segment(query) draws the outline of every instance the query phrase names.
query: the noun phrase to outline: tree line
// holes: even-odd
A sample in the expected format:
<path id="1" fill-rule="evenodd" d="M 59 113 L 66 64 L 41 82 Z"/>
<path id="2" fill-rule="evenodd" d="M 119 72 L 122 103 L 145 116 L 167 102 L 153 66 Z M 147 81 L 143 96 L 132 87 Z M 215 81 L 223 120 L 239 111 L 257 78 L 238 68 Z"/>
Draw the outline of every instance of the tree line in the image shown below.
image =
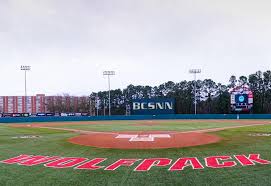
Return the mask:
<path id="1" fill-rule="evenodd" d="M 264 72 L 258 71 L 248 76 L 240 76 L 239 78 L 233 75 L 229 79 L 228 84 L 217 83 L 211 79 L 197 80 L 196 85 L 196 97 L 198 113 L 205 114 L 227 114 L 231 113 L 230 96 L 229 90 L 239 85 L 247 84 L 253 92 L 254 96 L 254 104 L 253 113 L 271 113 L 271 71 L 269 70 Z M 176 102 L 176 114 L 190 114 L 194 113 L 194 81 L 187 81 L 185 80 L 177 83 L 169 81 L 157 86 L 128 85 L 124 90 L 119 89 L 111 90 L 111 112 L 115 115 L 122 115 L 126 113 L 126 105 L 130 103 L 133 99 L 156 98 L 174 98 Z M 99 109 L 102 115 L 104 109 L 107 113 L 108 97 L 108 91 L 101 91 L 99 92 L 94 92 L 90 95 L 93 101 L 97 103 L 97 96 L 99 99 L 98 103 Z"/>
<path id="2" fill-rule="evenodd" d="M 231 113 L 230 96 L 229 90 L 239 85 L 247 84 L 253 92 L 254 96 L 254 102 L 253 113 L 271 113 L 271 70 L 264 71 L 266 72 L 258 71 L 247 76 L 243 76 L 237 77 L 233 75 L 230 77 L 228 83 L 226 84 L 217 83 L 211 79 L 197 80 L 196 83 L 196 92 L 197 112 L 201 114 L 227 114 Z M 185 81 L 177 82 L 169 81 L 157 86 L 129 85 L 123 89 L 119 89 L 111 90 L 111 111 L 112 115 L 122 115 L 126 114 L 126 106 L 130 104 L 133 99 L 156 98 L 174 98 L 176 102 L 176 114 L 190 114 L 194 113 L 194 81 Z M 76 108 L 72 107 L 72 104 L 68 107 L 63 106 L 59 101 L 59 105 L 55 103 L 53 110 L 57 110 L 60 112 L 64 111 L 67 112 L 69 111 L 90 112 L 92 116 L 98 113 L 99 115 L 108 114 L 108 91 L 100 91 L 98 92 L 92 92 L 88 98 L 88 100 L 82 101 Z"/>

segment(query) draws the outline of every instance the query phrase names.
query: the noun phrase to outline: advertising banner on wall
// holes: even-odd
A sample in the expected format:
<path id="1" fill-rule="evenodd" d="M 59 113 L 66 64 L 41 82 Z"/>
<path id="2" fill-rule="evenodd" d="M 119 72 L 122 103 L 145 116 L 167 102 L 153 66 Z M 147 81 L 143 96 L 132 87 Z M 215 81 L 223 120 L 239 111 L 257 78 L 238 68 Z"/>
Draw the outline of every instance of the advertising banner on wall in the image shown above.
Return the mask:
<path id="1" fill-rule="evenodd" d="M 170 114 L 175 114 L 175 100 L 171 98 L 156 98 L 154 99 L 136 99 L 132 101 L 131 108 L 131 113 L 134 115 L 151 115 Z"/>

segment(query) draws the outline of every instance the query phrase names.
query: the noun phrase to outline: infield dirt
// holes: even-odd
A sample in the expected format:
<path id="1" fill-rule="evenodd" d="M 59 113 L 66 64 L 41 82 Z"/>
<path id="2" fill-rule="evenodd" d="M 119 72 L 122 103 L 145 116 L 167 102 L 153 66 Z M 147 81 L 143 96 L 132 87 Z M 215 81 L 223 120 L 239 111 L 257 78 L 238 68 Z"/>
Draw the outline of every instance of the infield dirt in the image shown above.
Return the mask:
<path id="1" fill-rule="evenodd" d="M 170 122 L 198 123 L 207 122 L 205 121 L 213 122 L 218 124 L 223 122 L 234 123 L 238 122 L 238 126 L 221 127 L 217 128 L 195 130 L 182 132 L 180 131 L 132 131 L 110 132 L 104 132 L 90 131 L 66 128 L 60 128 L 60 126 L 76 125 L 109 124 L 113 123 L 109 121 L 93 122 L 69 122 L 47 123 L 33 123 L 29 124 L 11 125 L 14 127 L 30 127 L 45 128 L 59 130 L 63 130 L 78 133 L 81 135 L 68 139 L 69 142 L 74 144 L 102 148 L 125 149 L 154 149 L 173 148 L 177 148 L 195 146 L 203 145 L 207 144 L 216 143 L 223 139 L 222 138 L 212 134 L 207 134 L 207 132 L 219 131 L 227 129 L 243 127 L 248 126 L 263 125 L 270 124 L 270 121 L 238 120 L 180 120 L 170 120 Z M 153 126 L 163 124 L 167 121 L 163 120 L 151 121 L 143 121 L 135 121 L 134 124 L 131 120 L 131 125 L 142 126 Z M 166 135 L 170 136 L 168 138 L 152 137 L 155 134 Z M 134 136 L 136 138 L 141 140 L 131 141 L 131 137 L 128 136 Z M 122 134 L 129 137 L 125 138 L 119 138 L 117 137 Z M 143 138 L 146 140 L 142 140 Z"/>

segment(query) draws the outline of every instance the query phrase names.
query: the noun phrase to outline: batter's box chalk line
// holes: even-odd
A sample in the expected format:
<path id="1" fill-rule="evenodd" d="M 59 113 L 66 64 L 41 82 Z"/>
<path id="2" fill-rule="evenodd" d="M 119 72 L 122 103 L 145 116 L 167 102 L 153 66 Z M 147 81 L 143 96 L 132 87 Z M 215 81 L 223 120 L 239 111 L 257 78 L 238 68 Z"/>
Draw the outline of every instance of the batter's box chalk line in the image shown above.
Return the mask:
<path id="1" fill-rule="evenodd" d="M 172 137 L 168 134 L 144 134 L 140 135 L 142 134 L 134 135 L 124 134 L 120 134 L 115 138 L 120 139 L 129 139 L 130 142 L 150 142 L 155 141 L 156 138 L 170 138 Z"/>

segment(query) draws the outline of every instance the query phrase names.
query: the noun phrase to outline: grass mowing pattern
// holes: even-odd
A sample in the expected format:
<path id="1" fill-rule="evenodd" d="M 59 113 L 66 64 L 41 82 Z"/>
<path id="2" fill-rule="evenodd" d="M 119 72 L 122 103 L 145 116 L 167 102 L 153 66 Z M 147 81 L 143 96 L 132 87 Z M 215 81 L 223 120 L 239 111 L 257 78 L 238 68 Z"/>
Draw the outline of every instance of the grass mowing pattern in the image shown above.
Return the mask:
<path id="1" fill-rule="evenodd" d="M 235 123 L 225 123 L 227 122 L 222 123 L 208 122 L 209 121 L 197 123 L 196 122 L 192 123 L 180 122 L 170 122 L 159 123 L 152 125 L 136 125 L 139 123 L 133 123 L 125 121 L 118 121 L 120 122 L 115 122 L 111 124 L 94 124 L 88 125 L 84 124 L 80 125 L 81 124 L 70 125 L 56 126 L 59 128 L 63 128 L 74 129 L 90 131 L 107 131 L 105 132 L 112 131 L 188 131 L 204 129 L 219 128 L 235 126 L 239 126 L 241 124 L 237 122 Z"/>
<path id="2" fill-rule="evenodd" d="M 213 133 L 225 138 L 220 143 L 195 147 L 176 149 L 152 150 L 118 150 L 93 148 L 75 145 L 66 142 L 66 139 L 77 134 L 67 132 L 33 128 L 13 128 L 3 125 L 0 128 L 0 160 L 2 160 L 22 154 L 47 155 L 51 156 L 55 155 L 69 157 L 81 157 L 92 158 L 101 157 L 110 158 L 102 164 L 106 166 L 121 158 L 172 158 L 174 161 L 180 157 L 198 157 L 202 164 L 204 157 L 216 155 L 227 155 L 256 153 L 260 153 L 263 158 L 271 160 L 271 137 L 252 137 L 248 134 L 255 133 L 271 133 L 271 125 L 251 127 L 247 127 L 216 132 Z M 41 166 L 25 167 L 24 166 L 0 164 L 0 185 L 270 185 L 271 181 L 271 165 L 261 165 L 245 167 L 239 165 L 233 168 L 223 169 L 212 169 L 206 168 L 202 170 L 193 170 L 187 167 L 184 171 L 178 172 L 170 172 L 165 168 L 153 168 L 148 172 L 133 172 L 134 167 L 122 167 L 113 172 L 109 172 L 102 170 L 93 171 L 66 169 L 52 169 Z M 10 139 L 19 135 L 42 135 L 41 139 Z"/>

